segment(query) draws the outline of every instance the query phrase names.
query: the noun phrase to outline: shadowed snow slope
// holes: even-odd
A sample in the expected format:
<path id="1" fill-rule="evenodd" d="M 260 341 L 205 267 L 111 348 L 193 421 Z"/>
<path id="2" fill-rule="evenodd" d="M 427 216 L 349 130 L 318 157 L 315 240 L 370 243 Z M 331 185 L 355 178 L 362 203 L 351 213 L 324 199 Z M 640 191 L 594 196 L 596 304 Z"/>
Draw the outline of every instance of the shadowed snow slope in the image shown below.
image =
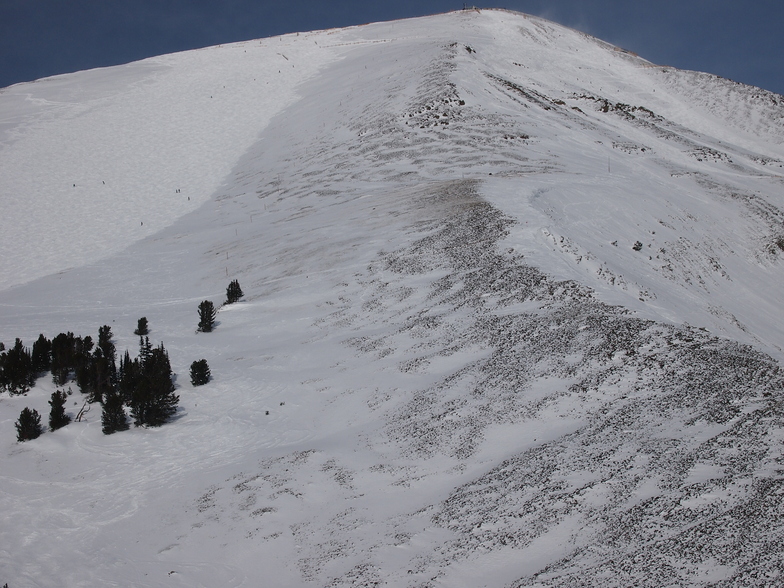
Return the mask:
<path id="1" fill-rule="evenodd" d="M 784 581 L 782 486 L 784 315 L 779 311 L 784 274 L 784 97 L 711 76 L 660 67 L 589 36 L 522 14 L 492 9 L 265 39 L 21 84 L 0 91 L 0 275 L 0 336 L 5 343 L 68 331 L 95 337 L 99 325 L 111 325 L 118 350 L 136 349 L 135 320 L 147 316 L 153 342 L 164 341 L 179 379 L 180 409 L 166 426 L 102 435 L 98 404 L 81 421 L 17 444 L 13 423 L 26 405 L 46 416 L 53 383 L 43 376 L 26 396 L 0 396 L 0 581 L 16 586 L 774 586 Z M 215 332 L 196 334 L 197 304 L 207 298 L 220 305 L 230 279 L 239 279 L 246 297 L 219 310 Z M 195 390 L 186 380 L 189 364 L 206 357 L 214 380 Z M 73 382 L 68 410 L 73 416 L 84 402 Z"/>

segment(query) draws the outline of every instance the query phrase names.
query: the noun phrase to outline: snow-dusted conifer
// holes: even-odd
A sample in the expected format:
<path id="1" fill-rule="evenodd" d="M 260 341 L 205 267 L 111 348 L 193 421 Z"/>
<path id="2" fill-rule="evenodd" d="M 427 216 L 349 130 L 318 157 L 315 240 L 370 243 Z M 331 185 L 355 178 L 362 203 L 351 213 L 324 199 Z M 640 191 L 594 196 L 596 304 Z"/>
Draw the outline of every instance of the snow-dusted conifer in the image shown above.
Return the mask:
<path id="1" fill-rule="evenodd" d="M 140 364 L 143 364 L 152 353 L 152 346 L 149 340 L 149 337 L 140 337 L 139 348 L 139 357 L 138 359 Z"/>

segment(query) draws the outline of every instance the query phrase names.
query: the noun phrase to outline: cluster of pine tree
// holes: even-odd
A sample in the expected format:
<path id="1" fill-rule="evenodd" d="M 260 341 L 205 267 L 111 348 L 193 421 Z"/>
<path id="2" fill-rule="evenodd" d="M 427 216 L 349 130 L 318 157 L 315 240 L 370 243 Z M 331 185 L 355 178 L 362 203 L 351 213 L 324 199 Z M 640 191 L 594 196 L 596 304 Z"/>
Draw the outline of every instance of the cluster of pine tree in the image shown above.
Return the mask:
<path id="1" fill-rule="evenodd" d="M 139 356 L 132 360 L 127 350 L 117 367 L 117 356 L 111 329 L 107 324 L 99 328 L 97 346 L 91 336 L 79 337 L 70 332 L 61 333 L 49 341 L 42 333 L 29 350 L 18 337 L 13 348 L 7 349 L 0 341 L 0 391 L 8 391 L 10 395 L 28 393 L 37 377 L 50 370 L 55 385 L 62 386 L 70 380 L 74 380 L 82 392 L 88 396 L 87 402 L 102 404 L 102 430 L 106 434 L 129 429 L 126 406 L 136 426 L 160 426 L 175 414 L 179 398 L 174 392 L 173 374 L 168 355 L 162 343 L 154 349 L 147 336 L 149 329 L 147 318 L 142 316 L 138 321 L 135 333 L 140 336 Z M 25 407 L 16 424 L 18 441 L 37 438 L 42 432 L 41 419 L 37 411 Z M 51 395 L 49 425 L 53 431 L 68 424 L 71 419 L 65 412 L 65 404 L 71 389 L 67 392 L 57 390 Z M 210 332 L 215 324 L 216 311 L 211 301 L 205 300 L 199 306 L 199 331 Z M 191 364 L 191 381 L 194 386 L 204 385 L 212 378 L 206 359 L 201 359 Z M 239 301 L 244 294 L 237 280 L 233 280 L 227 288 L 227 305 Z"/>
<path id="2" fill-rule="evenodd" d="M 27 407 L 21 411 L 18 421 L 15 424 L 17 431 L 17 440 L 20 442 L 38 438 L 43 431 L 40 414 L 35 410 Z M 49 426 L 51 431 L 56 430 L 66 425 L 71 421 L 71 417 L 65 413 L 65 403 L 70 392 L 70 388 L 68 393 L 58 390 L 52 393 L 51 400 L 48 402 L 51 407 L 49 418 Z"/>
<path id="3" fill-rule="evenodd" d="M 175 413 L 179 398 L 174 392 L 175 388 L 172 378 L 172 372 L 168 355 L 162 343 L 156 348 L 152 347 L 148 337 L 140 337 L 140 349 L 138 358 L 132 359 L 127 351 L 120 362 L 118 384 L 115 397 L 104 403 L 104 412 L 102 418 L 104 432 L 108 434 L 117 430 L 116 424 L 123 425 L 124 410 L 121 406 L 128 404 L 135 426 L 158 426 L 163 424 Z"/>
<path id="4" fill-rule="evenodd" d="M 116 376 L 115 358 L 116 354 L 109 325 L 99 328 L 98 344 L 95 348 L 91 336 L 77 337 L 71 332 L 58 334 L 51 342 L 42 333 L 34 343 L 31 351 L 17 338 L 14 347 L 6 351 L 0 343 L 0 388 L 13 395 L 26 393 L 40 375 L 51 370 L 53 381 L 58 386 L 64 385 L 70 378 L 74 378 L 82 391 L 92 395 L 91 401 L 99 401 L 103 393 L 115 382 Z"/>
<path id="5" fill-rule="evenodd" d="M 33 384 L 36 376 L 33 367 L 32 354 L 23 344 L 18 337 L 13 348 L 6 350 L 3 344 L 0 342 L 0 389 L 8 392 L 12 395 L 17 394 L 23 394 L 27 392 Z"/>
<path id="6" fill-rule="evenodd" d="M 54 384 L 60 386 L 73 379 L 89 402 L 102 404 L 102 430 L 106 435 L 129 428 L 125 407 L 129 407 L 135 426 L 158 426 L 164 423 L 175 413 L 179 398 L 174 392 L 173 376 L 168 355 L 162 343 L 153 349 L 148 337 L 140 337 L 140 354 L 132 361 L 127 350 L 118 370 L 111 329 L 107 324 L 99 328 L 97 346 L 90 336 L 80 337 L 70 332 L 60 334 L 50 341 L 42 333 L 29 351 L 18 338 L 12 349 L 7 350 L 0 343 L 0 387 L 12 394 L 25 394 L 40 375 L 50 370 Z M 37 438 L 42 433 L 41 418 L 37 411 L 25 407 L 16 424 L 18 441 Z M 51 395 L 49 425 L 52 431 L 69 423 L 71 419 L 65 412 L 66 392 L 58 390 Z"/>

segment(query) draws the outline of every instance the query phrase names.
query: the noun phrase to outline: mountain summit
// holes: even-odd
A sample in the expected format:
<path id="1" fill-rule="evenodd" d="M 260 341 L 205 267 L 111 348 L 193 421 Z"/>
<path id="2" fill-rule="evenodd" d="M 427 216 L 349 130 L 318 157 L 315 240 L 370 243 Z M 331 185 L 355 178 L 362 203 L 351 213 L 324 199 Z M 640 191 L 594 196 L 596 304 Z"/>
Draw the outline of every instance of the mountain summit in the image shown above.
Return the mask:
<path id="1" fill-rule="evenodd" d="M 137 348 L 136 319 L 149 318 L 150 337 L 167 343 L 181 404 L 172 423 L 102 435 L 99 409 L 35 440 L 16 444 L 12 423 L 26 405 L 43 412 L 54 385 L 43 376 L 26 396 L 0 397 L 2 582 L 15 585 L 282 586 L 769 586 L 784 578 L 782 484 L 784 318 L 779 310 L 784 273 L 784 97 L 706 74 L 659 66 L 597 39 L 532 16 L 501 10 L 467 10 L 430 17 L 249 41 L 20 84 L 0 91 L 0 248 L 0 325 L 4 342 L 112 325 L 117 350 Z M 196 333 L 196 307 L 207 298 L 219 303 L 227 282 L 241 281 L 244 298 L 219 310 L 213 333 Z M 187 384 L 186 368 L 201 357 L 208 360 L 213 379 L 199 388 Z"/>

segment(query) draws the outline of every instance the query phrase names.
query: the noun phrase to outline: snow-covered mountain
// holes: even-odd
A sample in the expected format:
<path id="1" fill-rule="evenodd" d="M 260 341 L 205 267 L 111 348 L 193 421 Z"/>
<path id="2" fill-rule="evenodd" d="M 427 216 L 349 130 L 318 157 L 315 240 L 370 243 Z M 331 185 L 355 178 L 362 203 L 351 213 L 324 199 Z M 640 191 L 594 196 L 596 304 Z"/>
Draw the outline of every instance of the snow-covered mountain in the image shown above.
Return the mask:
<path id="1" fill-rule="evenodd" d="M 70 332 L 94 337 L 100 325 L 111 325 L 119 351 L 137 349 L 136 320 L 146 315 L 154 342 L 164 341 L 179 379 L 180 411 L 169 425 L 104 436 L 97 405 L 79 422 L 18 444 L 13 423 L 26 405 L 46 415 L 53 382 L 44 376 L 26 396 L 0 395 L 0 583 L 22 586 L 776 586 L 784 582 L 783 385 L 779 365 L 784 356 L 784 97 L 705 74 L 662 67 L 584 34 L 530 16 L 499 10 L 473 11 L 257 40 L 41 80 L 0 90 L 0 341 Z M 219 305 L 232 278 L 243 285 L 244 301 L 220 309 L 216 331 L 196 334 L 197 304 L 207 298 Z M 202 357 L 212 368 L 213 382 L 195 389 L 187 382 L 188 365 Z M 74 384 L 69 410 L 74 415 L 83 402 Z"/>

